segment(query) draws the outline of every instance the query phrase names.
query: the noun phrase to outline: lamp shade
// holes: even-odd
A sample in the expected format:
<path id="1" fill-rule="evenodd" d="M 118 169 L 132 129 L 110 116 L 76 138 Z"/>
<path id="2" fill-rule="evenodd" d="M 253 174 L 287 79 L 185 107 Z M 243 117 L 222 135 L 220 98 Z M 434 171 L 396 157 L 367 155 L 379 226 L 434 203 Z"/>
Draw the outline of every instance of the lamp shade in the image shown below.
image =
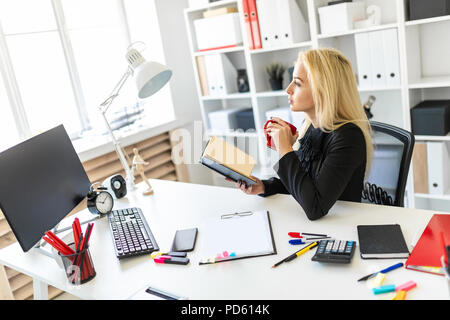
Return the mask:
<path id="1" fill-rule="evenodd" d="M 130 65 L 134 70 L 134 77 L 137 89 L 138 89 L 138 98 L 143 99 L 149 97 L 161 89 L 170 79 L 172 75 L 172 71 L 166 66 L 159 63 L 146 61 L 140 53 L 135 49 L 130 49 L 127 54 L 127 59 Z"/>
<path id="2" fill-rule="evenodd" d="M 147 62 L 147 61 L 139 65 L 135 70 L 134 76 L 138 92 L 138 98 L 143 99 L 149 97 L 161 89 L 170 79 L 172 75 L 172 71 L 167 67 L 159 63 L 155 62 Z"/>

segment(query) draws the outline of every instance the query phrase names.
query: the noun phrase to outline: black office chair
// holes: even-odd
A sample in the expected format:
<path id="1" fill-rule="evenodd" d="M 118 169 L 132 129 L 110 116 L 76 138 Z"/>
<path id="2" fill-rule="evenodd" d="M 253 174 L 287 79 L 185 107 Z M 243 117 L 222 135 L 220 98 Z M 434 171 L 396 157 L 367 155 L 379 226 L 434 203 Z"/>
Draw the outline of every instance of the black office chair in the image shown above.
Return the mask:
<path id="1" fill-rule="evenodd" d="M 364 188 L 362 192 L 362 202 L 404 207 L 404 197 L 406 185 L 415 139 L 413 134 L 405 130 L 388 124 L 372 121 L 370 121 L 373 130 L 372 140 L 374 148 L 370 172 L 367 181 L 364 182 Z"/>

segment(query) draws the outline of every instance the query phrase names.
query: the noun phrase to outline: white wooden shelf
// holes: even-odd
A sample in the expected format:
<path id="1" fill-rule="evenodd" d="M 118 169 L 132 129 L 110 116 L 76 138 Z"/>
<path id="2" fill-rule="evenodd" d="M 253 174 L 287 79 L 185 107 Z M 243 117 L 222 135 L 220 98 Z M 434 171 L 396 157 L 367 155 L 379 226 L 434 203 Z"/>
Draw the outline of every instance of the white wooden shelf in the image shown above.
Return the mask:
<path id="1" fill-rule="evenodd" d="M 416 141 L 450 141 L 450 134 L 446 135 L 448 136 L 440 136 L 416 135 L 415 136 Z"/>
<path id="2" fill-rule="evenodd" d="M 199 98 L 204 101 L 223 100 L 242 99 L 249 99 L 251 98 L 251 94 L 249 93 L 232 93 L 232 94 L 217 96 L 203 96 Z"/>
<path id="3" fill-rule="evenodd" d="M 374 92 L 387 91 L 400 90 L 401 88 L 401 86 L 387 86 L 385 87 L 364 88 L 359 88 L 358 86 L 358 91 L 361 92 Z"/>
<path id="4" fill-rule="evenodd" d="M 305 41 L 307 42 L 303 42 L 286 46 L 280 47 L 261 49 L 250 50 L 250 53 L 253 54 L 257 54 L 270 52 L 286 50 L 295 49 L 312 46 L 312 42 L 310 41 Z"/>
<path id="5" fill-rule="evenodd" d="M 439 22 L 446 21 L 450 20 L 450 15 L 446 15 L 446 16 L 435 17 L 431 18 L 414 20 L 409 21 L 405 22 L 406 27 L 407 26 L 420 25 Z"/>
<path id="6" fill-rule="evenodd" d="M 287 96 L 287 94 L 285 90 L 277 90 L 275 91 L 270 91 L 258 92 L 256 93 L 256 97 L 260 98 L 265 97 L 276 97 Z"/>
<path id="7" fill-rule="evenodd" d="M 387 24 L 375 26 L 367 28 L 365 28 L 355 29 L 343 32 L 338 32 L 330 34 L 321 34 L 317 35 L 318 40 L 319 39 L 323 39 L 337 37 L 356 34 L 359 33 L 369 32 L 373 31 L 377 31 L 394 28 L 398 28 L 398 24 L 396 23 L 390 23 L 392 24 Z"/>
<path id="8" fill-rule="evenodd" d="M 194 56 L 202 56 L 212 54 L 230 53 L 235 52 L 244 52 L 244 47 L 242 46 L 236 46 L 238 47 L 233 47 L 220 49 L 214 50 L 198 51 L 194 53 Z"/>
<path id="9" fill-rule="evenodd" d="M 239 137 L 256 138 L 261 135 L 262 136 L 263 135 L 262 133 L 260 134 L 256 132 L 252 132 L 234 131 L 223 131 L 213 130 L 209 130 L 205 133 L 209 136 L 218 136 L 235 137 Z"/>
<path id="10" fill-rule="evenodd" d="M 416 89 L 433 88 L 446 87 L 450 87 L 450 75 L 448 76 L 424 77 L 422 78 L 418 81 L 412 81 L 409 85 L 409 89 Z"/>
<path id="11" fill-rule="evenodd" d="M 441 194 L 443 195 L 437 194 L 431 194 L 415 193 L 415 197 L 418 198 L 428 199 L 441 200 L 450 200 L 450 194 Z"/>

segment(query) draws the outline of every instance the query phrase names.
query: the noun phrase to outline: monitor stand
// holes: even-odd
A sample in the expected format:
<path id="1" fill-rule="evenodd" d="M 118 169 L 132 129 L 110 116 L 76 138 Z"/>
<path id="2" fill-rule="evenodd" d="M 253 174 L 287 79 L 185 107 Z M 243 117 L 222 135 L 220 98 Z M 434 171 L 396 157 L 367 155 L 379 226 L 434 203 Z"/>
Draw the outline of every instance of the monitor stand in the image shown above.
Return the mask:
<path id="1" fill-rule="evenodd" d="M 47 242 L 41 239 L 38 242 L 33 248 L 34 249 L 38 252 L 52 258 L 56 258 L 55 257 L 52 253 L 52 252 L 44 248 L 44 246 L 49 244 Z M 52 231 L 55 235 L 62 232 L 72 229 L 72 226 L 67 227 L 60 229 L 58 229 L 59 224 L 57 224 L 52 230 Z M 91 219 L 81 222 L 80 223 L 81 225 L 95 221 L 107 216 L 109 214 L 104 214 L 102 215 L 98 215 Z"/>

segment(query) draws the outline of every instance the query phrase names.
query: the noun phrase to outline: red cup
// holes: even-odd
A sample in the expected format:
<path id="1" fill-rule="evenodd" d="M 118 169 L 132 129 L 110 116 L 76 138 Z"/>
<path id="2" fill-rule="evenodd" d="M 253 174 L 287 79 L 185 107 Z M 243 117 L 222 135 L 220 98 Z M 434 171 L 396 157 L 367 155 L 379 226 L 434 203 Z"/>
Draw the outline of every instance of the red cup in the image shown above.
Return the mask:
<path id="1" fill-rule="evenodd" d="M 267 147 L 272 148 L 270 149 L 276 150 L 275 147 L 275 146 L 272 142 L 272 137 L 268 134 L 266 132 Z M 285 122 L 290 126 L 292 135 L 295 135 L 297 131 L 297 128 L 293 125 L 290 123 L 286 121 L 283 122 Z M 270 123 L 278 123 L 274 120 L 269 120 L 265 123 L 264 128 L 265 131 Z"/>

